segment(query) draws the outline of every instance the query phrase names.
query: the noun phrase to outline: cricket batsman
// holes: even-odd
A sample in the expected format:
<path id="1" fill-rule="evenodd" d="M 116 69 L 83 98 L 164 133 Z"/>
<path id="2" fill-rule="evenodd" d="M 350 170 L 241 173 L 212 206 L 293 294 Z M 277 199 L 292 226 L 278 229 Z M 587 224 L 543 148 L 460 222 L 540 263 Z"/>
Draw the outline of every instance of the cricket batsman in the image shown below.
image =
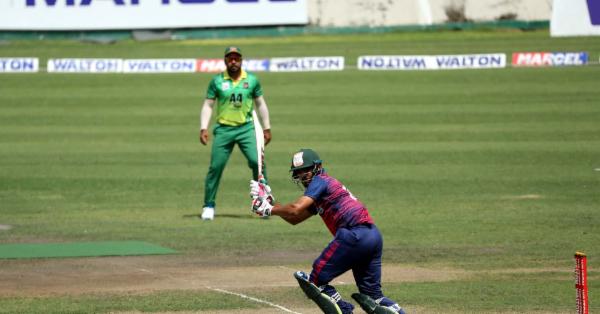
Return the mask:
<path id="1" fill-rule="evenodd" d="M 262 217 L 276 215 L 293 225 L 300 223 L 314 215 L 319 214 L 334 237 L 321 254 L 313 263 L 310 275 L 298 270 L 294 276 L 307 297 L 314 301 L 325 314 L 351 314 L 355 306 L 343 299 L 330 282 L 347 271 L 352 270 L 359 292 L 352 295 L 353 299 L 358 302 L 363 310 L 370 314 L 392 314 L 405 313 L 397 303 L 385 297 L 381 290 L 381 263 L 383 243 L 382 237 L 367 209 L 342 183 L 327 174 L 317 153 L 310 149 L 302 149 L 293 155 L 291 166 L 292 180 L 306 190 L 295 202 L 283 205 L 272 201 L 271 189 L 268 185 L 252 180 L 250 184 L 252 203 L 252 211 Z"/>

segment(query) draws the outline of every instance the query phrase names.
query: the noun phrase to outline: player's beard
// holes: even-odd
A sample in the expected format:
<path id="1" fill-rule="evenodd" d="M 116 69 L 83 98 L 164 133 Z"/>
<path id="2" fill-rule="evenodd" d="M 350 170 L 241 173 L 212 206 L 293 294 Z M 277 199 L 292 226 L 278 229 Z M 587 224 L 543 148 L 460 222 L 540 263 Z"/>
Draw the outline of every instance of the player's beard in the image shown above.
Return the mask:
<path id="1" fill-rule="evenodd" d="M 302 185 L 306 188 L 308 187 L 312 180 L 312 175 L 310 175 L 310 178 L 305 178 L 301 179 L 301 181 Z M 307 175 L 308 177 L 308 174 Z"/>
<path id="2" fill-rule="evenodd" d="M 305 190 L 308 186 L 309 186 L 313 179 L 317 174 L 321 173 L 321 168 L 315 165 L 310 171 L 307 171 L 300 174 L 296 174 L 296 172 L 294 172 L 292 178 L 293 182 L 297 184 L 300 188 L 304 187 Z"/>
<path id="3" fill-rule="evenodd" d="M 301 188 L 304 187 L 305 190 L 309 185 L 312 180 L 313 177 L 312 172 L 308 172 L 294 178 L 294 182 Z"/>
<path id="4" fill-rule="evenodd" d="M 227 70 L 229 74 L 235 76 L 241 71 L 241 67 L 242 63 L 240 61 L 239 65 L 238 63 L 232 63 L 234 62 L 227 64 Z"/>

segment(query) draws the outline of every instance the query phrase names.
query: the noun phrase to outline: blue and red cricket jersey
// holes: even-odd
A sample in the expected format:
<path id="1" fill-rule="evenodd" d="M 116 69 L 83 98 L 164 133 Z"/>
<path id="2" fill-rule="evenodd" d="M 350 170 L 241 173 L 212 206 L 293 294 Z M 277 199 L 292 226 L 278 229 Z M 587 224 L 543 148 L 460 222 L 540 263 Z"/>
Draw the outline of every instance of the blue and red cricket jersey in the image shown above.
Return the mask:
<path id="1" fill-rule="evenodd" d="M 310 209 L 313 214 L 319 214 L 332 234 L 335 235 L 339 228 L 347 227 L 351 227 L 363 224 L 374 224 L 373 220 L 369 214 L 365 206 L 347 190 L 345 186 L 337 180 L 327 174 L 323 170 L 322 173 L 314 177 L 304 193 L 305 196 L 312 198 L 315 202 L 315 206 Z"/>

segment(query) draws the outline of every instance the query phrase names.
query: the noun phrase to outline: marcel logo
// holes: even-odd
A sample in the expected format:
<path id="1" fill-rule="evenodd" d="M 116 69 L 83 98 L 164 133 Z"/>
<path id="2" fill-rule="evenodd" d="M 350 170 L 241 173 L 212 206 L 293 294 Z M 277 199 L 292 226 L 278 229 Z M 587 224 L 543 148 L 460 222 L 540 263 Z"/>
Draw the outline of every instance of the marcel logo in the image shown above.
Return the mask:
<path id="1" fill-rule="evenodd" d="M 119 6 L 134 5 L 139 5 L 141 1 L 161 1 L 161 4 L 166 5 L 170 5 L 171 3 L 188 4 L 205 4 L 214 3 L 216 0 L 111 0 L 114 4 Z M 64 3 L 68 6 L 90 6 L 93 2 L 104 1 L 108 0 L 66 0 L 62 1 L 56 0 L 26 0 L 26 6 L 34 6 L 38 5 L 54 6 L 58 3 Z M 256 3 L 260 0 L 225 0 L 226 2 L 231 3 Z M 298 0 L 268 0 L 271 2 L 294 2 Z"/>

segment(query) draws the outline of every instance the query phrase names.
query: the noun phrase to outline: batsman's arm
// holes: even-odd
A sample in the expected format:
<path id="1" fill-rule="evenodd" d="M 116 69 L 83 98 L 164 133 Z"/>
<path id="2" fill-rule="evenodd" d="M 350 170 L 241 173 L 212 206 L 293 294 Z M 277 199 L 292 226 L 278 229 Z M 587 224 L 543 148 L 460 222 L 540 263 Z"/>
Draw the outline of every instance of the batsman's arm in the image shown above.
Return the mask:
<path id="1" fill-rule="evenodd" d="M 265 100 L 263 96 L 259 96 L 254 99 L 257 113 L 260 117 L 264 135 L 265 141 L 265 146 L 270 142 L 272 137 L 270 128 L 271 130 L 268 107 Z"/>
<path id="2" fill-rule="evenodd" d="M 311 198 L 306 196 L 302 196 L 295 201 L 295 202 L 283 205 L 281 204 L 275 204 L 271 211 L 271 215 L 279 216 L 290 224 L 295 225 L 302 222 L 310 217 L 314 214 L 308 209 L 314 204 L 314 200 Z"/>
<path id="3" fill-rule="evenodd" d="M 203 103 L 200 115 L 200 142 L 205 146 L 208 142 L 208 127 L 212 113 L 215 101 L 215 99 L 206 98 Z"/>

